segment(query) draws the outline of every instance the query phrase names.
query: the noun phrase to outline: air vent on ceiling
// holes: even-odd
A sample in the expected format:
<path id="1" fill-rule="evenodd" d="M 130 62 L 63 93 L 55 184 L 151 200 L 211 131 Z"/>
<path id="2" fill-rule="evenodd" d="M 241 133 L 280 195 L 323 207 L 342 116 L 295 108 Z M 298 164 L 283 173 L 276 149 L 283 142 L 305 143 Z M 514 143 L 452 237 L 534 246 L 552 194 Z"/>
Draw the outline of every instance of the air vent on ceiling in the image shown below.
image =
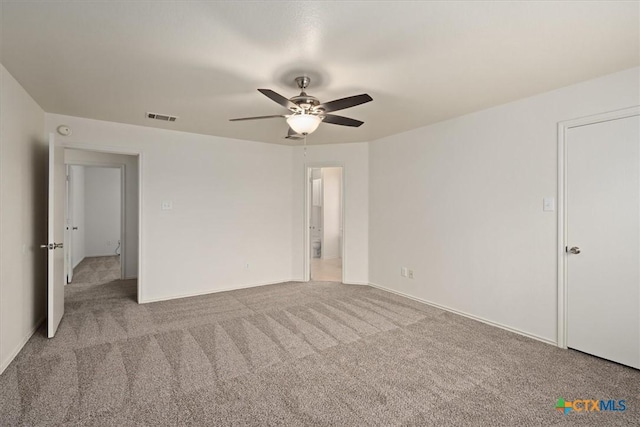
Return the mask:
<path id="1" fill-rule="evenodd" d="M 153 113 L 151 112 L 147 112 L 147 118 L 163 121 L 171 122 L 175 122 L 176 121 L 178 117 L 164 114 Z"/>

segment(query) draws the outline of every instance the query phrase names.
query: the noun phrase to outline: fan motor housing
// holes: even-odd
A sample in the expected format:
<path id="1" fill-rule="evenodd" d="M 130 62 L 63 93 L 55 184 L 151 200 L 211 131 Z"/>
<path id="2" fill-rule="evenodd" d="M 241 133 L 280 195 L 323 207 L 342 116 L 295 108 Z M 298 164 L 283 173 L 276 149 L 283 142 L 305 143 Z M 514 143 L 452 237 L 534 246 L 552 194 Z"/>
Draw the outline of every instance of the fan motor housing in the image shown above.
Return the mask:
<path id="1" fill-rule="evenodd" d="M 288 99 L 302 109 L 307 110 L 311 109 L 321 104 L 318 99 L 303 92 L 299 95 Z"/>

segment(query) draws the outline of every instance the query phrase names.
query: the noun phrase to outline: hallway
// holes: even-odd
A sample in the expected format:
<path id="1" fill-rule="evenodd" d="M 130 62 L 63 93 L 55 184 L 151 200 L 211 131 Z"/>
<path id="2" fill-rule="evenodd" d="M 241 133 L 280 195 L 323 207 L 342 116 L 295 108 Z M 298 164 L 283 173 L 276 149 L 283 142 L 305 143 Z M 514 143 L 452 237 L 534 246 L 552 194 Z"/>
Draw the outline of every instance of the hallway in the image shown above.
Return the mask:
<path id="1" fill-rule="evenodd" d="M 311 281 L 319 281 L 342 282 L 342 258 L 329 259 L 313 258 L 311 260 Z"/>

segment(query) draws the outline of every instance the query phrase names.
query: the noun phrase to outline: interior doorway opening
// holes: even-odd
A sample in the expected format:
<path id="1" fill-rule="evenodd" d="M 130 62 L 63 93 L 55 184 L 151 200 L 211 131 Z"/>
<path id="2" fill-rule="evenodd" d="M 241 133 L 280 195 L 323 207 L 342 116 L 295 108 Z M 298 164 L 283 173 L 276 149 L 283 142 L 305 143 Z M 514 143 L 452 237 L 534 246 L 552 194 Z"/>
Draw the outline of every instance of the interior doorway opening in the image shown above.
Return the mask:
<path id="1" fill-rule="evenodd" d="M 99 284 L 125 278 L 125 262 L 121 259 L 123 243 L 126 237 L 124 225 L 125 221 L 124 184 L 125 166 L 89 166 L 74 164 L 67 164 L 67 184 L 66 223 L 65 230 L 67 235 L 66 244 L 66 283 L 86 283 Z"/>
<path id="2" fill-rule="evenodd" d="M 138 242 L 139 226 L 138 156 L 67 148 L 64 153 L 67 176 L 66 180 L 65 233 L 65 275 L 67 287 L 66 296 L 74 294 L 90 286 L 99 286 L 119 282 L 131 288 L 132 298 L 135 288 L 135 299 L 139 300 L 137 279 L 139 260 Z"/>
<path id="3" fill-rule="evenodd" d="M 309 167 L 307 172 L 308 180 L 308 205 L 307 209 L 308 249 L 309 256 L 308 261 L 309 281 L 320 281 L 343 282 L 343 242 L 344 230 L 343 221 L 344 217 L 343 194 L 343 167 L 339 166 L 323 167 Z"/>

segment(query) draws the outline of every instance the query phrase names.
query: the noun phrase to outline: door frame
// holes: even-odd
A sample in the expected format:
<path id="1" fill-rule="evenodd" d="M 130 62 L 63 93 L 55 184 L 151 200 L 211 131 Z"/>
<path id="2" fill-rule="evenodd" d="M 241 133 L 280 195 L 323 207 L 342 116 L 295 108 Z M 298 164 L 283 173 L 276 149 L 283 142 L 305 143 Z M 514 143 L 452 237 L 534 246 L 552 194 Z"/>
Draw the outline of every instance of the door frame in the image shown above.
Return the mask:
<path id="1" fill-rule="evenodd" d="M 137 303 L 141 305 L 145 300 L 143 296 L 144 285 L 143 278 L 143 270 L 144 260 L 143 255 L 144 251 L 143 234 L 143 187 L 144 189 L 143 180 L 144 153 L 139 149 L 120 147 L 106 146 L 74 142 L 59 141 L 55 142 L 66 149 L 71 149 L 103 153 L 108 154 L 119 154 L 124 155 L 137 156 L 138 160 L 138 266 L 137 289 Z M 98 164 L 92 163 L 95 167 Z M 125 254 L 123 250 L 120 254 Z M 124 183 L 123 179 L 120 184 Z"/>
<path id="2" fill-rule="evenodd" d="M 121 274 L 120 279 L 125 280 L 125 273 L 126 259 L 125 255 L 126 251 L 125 247 L 126 235 L 126 173 L 126 165 L 121 163 L 98 162 L 86 161 L 76 161 L 69 163 L 65 162 L 65 166 L 104 167 L 103 168 L 120 169 L 120 197 L 121 201 L 120 218 L 120 254 Z M 69 194 L 68 189 L 70 180 L 67 180 L 67 206 Z M 70 252 L 71 246 L 67 245 L 65 241 L 65 248 Z M 72 229 L 67 234 L 70 239 Z"/>
<path id="3" fill-rule="evenodd" d="M 304 219 L 303 242 L 304 240 L 303 273 L 303 281 L 308 282 L 311 280 L 311 270 L 310 261 L 311 253 L 310 249 L 311 235 L 310 227 L 311 183 L 311 169 L 321 168 L 336 167 L 342 168 L 342 178 L 341 182 L 342 190 L 341 198 L 342 224 L 342 240 L 341 244 L 342 274 L 341 283 L 345 283 L 346 272 L 347 268 L 347 255 L 345 250 L 347 238 L 346 215 L 346 199 L 346 168 L 344 162 L 308 162 L 304 164 L 304 206 L 303 211 Z"/>
<path id="4" fill-rule="evenodd" d="M 565 249 L 568 244 L 567 239 L 567 225 L 566 204 L 567 164 L 566 139 L 567 131 L 572 128 L 605 122 L 640 115 L 640 106 L 632 107 L 560 122 L 557 127 L 558 137 L 558 158 L 557 219 L 557 274 L 558 290 L 557 299 L 558 303 L 557 310 L 557 346 L 567 350 L 568 312 L 567 267 L 566 265 L 567 257 Z"/>
<path id="5" fill-rule="evenodd" d="M 65 286 L 70 283 L 69 278 L 71 275 L 71 282 L 73 277 L 73 269 L 71 255 L 73 249 L 71 243 L 72 240 L 70 236 L 71 234 L 69 229 L 70 225 L 70 217 L 73 210 L 72 202 L 74 198 L 69 196 L 72 194 L 71 184 L 72 185 L 70 165 L 65 163 L 66 180 L 65 183 L 65 233 L 64 246 L 65 268 L 64 267 L 65 275 Z"/>

